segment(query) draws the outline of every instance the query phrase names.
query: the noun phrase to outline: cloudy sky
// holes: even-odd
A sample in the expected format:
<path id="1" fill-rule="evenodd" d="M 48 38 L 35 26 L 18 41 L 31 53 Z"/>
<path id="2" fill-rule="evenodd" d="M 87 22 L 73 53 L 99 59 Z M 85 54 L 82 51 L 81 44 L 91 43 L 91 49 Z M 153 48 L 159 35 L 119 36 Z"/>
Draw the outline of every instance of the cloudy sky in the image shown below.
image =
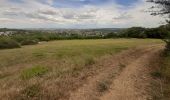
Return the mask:
<path id="1" fill-rule="evenodd" d="M 156 27 L 161 24 L 163 20 L 160 16 L 155 17 L 150 15 L 150 14 L 145 12 L 152 4 L 145 2 L 145 0 L 0 0 L 0 27 L 15 28 L 111 28 L 116 27 L 116 28 L 136 26 L 151 27 Z"/>

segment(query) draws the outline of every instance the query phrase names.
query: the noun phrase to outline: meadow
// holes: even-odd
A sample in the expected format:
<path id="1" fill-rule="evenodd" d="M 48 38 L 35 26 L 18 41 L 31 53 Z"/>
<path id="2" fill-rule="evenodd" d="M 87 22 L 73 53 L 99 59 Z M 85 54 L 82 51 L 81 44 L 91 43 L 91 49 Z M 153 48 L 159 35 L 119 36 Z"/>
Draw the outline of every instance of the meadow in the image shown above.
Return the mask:
<path id="1" fill-rule="evenodd" d="M 114 55 L 124 50 L 137 47 L 138 46 L 158 44 L 163 44 L 163 41 L 158 39 L 100 39 L 96 40 L 62 40 L 46 42 L 42 42 L 36 45 L 23 46 L 22 48 L 6 49 L 0 50 L 0 99 L 4 100 L 13 98 L 18 100 L 27 99 L 49 99 L 53 100 L 53 98 L 58 99 L 63 98 L 67 98 L 70 90 L 74 90 L 81 84 L 81 80 L 88 76 L 91 69 L 96 69 L 102 66 L 96 66 L 96 68 L 92 68 L 92 66 L 100 62 L 104 59 L 109 59 L 109 57 Z"/>

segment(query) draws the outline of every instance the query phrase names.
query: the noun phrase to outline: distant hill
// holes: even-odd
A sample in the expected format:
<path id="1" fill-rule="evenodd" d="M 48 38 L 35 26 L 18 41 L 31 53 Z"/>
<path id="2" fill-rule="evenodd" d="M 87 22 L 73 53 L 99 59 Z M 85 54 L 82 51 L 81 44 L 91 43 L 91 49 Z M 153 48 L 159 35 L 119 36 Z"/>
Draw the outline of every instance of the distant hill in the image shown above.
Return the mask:
<path id="1" fill-rule="evenodd" d="M 101 28 L 97 29 L 90 29 L 94 31 L 109 32 L 117 32 L 125 29 L 127 28 Z"/>

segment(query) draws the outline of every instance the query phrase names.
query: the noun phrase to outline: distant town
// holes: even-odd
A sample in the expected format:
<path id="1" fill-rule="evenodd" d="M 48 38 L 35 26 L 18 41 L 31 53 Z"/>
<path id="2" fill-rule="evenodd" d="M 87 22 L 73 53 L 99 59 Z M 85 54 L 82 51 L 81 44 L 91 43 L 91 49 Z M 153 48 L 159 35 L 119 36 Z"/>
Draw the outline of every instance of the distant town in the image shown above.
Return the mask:
<path id="1" fill-rule="evenodd" d="M 0 28 L 0 36 L 9 36 L 11 35 L 20 33 L 21 35 L 21 33 L 24 34 L 37 33 L 35 32 L 42 33 L 49 33 L 61 35 L 66 36 L 74 35 L 89 36 L 103 36 L 107 35 L 107 34 L 112 32 L 116 33 L 122 30 L 121 28 L 111 28 L 95 29 L 14 29 Z"/>

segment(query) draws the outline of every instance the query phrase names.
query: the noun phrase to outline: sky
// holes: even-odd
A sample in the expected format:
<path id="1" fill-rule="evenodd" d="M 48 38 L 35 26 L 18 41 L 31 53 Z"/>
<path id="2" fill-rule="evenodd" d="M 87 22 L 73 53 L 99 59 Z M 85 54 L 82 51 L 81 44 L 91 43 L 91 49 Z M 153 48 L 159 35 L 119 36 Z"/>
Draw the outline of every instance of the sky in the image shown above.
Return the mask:
<path id="1" fill-rule="evenodd" d="M 0 0 L 0 27 L 3 28 L 80 28 L 78 29 L 85 28 L 124 28 L 136 26 L 147 27 L 156 27 L 162 24 L 163 20 L 164 19 L 159 16 L 152 16 L 147 12 L 146 12 L 152 5 L 153 4 L 147 2 L 144 0 Z"/>

